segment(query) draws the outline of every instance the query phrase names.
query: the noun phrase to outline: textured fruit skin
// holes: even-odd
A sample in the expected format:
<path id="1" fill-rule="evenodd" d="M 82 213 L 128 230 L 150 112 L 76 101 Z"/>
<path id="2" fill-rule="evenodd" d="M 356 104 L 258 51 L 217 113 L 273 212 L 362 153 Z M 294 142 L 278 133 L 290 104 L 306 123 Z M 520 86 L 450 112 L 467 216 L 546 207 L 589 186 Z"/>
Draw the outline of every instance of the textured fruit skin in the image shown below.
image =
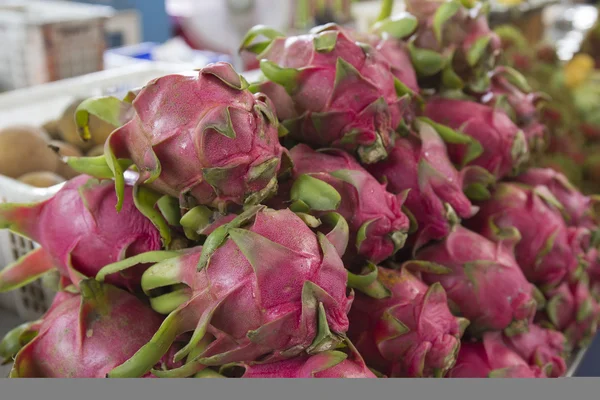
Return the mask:
<path id="1" fill-rule="evenodd" d="M 585 274 L 584 277 L 577 282 L 569 283 L 565 282 L 550 291 L 547 295 L 547 301 L 545 312 L 539 316 L 539 320 L 544 324 L 548 324 L 553 328 L 563 332 L 568 342 L 568 350 L 588 345 L 595 335 L 600 318 L 600 305 L 594 298 L 590 292 L 589 280 Z"/>
<path id="2" fill-rule="evenodd" d="M 414 134 L 398 139 L 395 144 L 387 159 L 379 163 L 368 166 L 368 170 L 380 181 L 387 183 L 387 190 L 396 194 L 400 194 L 409 189 L 405 205 L 415 218 L 418 225 L 418 230 L 415 237 L 417 247 L 425 244 L 432 240 L 441 239 L 449 234 L 453 223 L 448 207 L 460 218 L 470 218 L 476 210 L 463 192 L 463 185 L 464 179 L 448 159 L 446 146 L 435 130 L 424 128 L 419 135 Z"/>
<path id="3" fill-rule="evenodd" d="M 52 308 L 44 317 L 36 337 L 23 348 L 16 357 L 11 377 L 29 378 L 104 378 L 109 371 L 132 355 L 151 338 L 153 333 L 160 325 L 162 318 L 134 296 L 124 291 L 109 285 L 103 285 L 92 280 L 89 285 L 82 283 L 82 295 L 71 295 L 57 298 Z"/>
<path id="4" fill-rule="evenodd" d="M 547 203 L 535 189 L 512 183 L 500 183 L 496 188 L 491 199 L 477 204 L 481 210 L 468 222 L 468 226 L 491 240 L 503 240 L 502 233 L 498 234 L 498 229 L 505 232 L 512 231 L 513 236 L 517 230 L 520 237 L 515 246 L 515 259 L 529 281 L 535 284 L 549 287 L 557 285 L 564 279 L 569 278 L 577 271 L 579 264 L 578 252 L 570 239 L 568 228 L 559 211 Z"/>
<path id="5" fill-rule="evenodd" d="M 527 361 L 531 367 L 537 367 L 543 369 L 548 365 L 552 367 L 548 376 L 552 378 L 564 376 L 567 370 L 565 359 L 567 353 L 565 336 L 560 332 L 555 330 L 545 329 L 536 324 L 529 325 L 529 331 L 521 334 L 510 337 L 504 337 L 504 342 L 511 350 L 520 355 L 523 359 Z"/>
<path id="6" fill-rule="evenodd" d="M 513 84 L 503 74 L 505 67 L 498 67 L 494 73 L 491 82 L 490 90 L 482 96 L 481 100 L 485 104 L 489 104 L 492 106 L 501 106 L 502 101 L 506 101 L 506 106 L 505 110 L 518 127 L 522 129 L 524 133 L 531 151 L 539 151 L 543 149 L 545 144 L 547 131 L 545 126 L 541 121 L 541 115 L 537 107 L 542 97 L 539 93 L 527 92 Z"/>
<path id="7" fill-rule="evenodd" d="M 235 367 L 242 368 L 244 372 L 241 378 L 356 378 L 377 378 L 368 368 L 360 355 L 354 351 L 349 356 L 339 351 L 327 351 L 313 355 L 307 355 L 294 358 L 273 363 L 263 364 L 234 364 Z"/>
<path id="8" fill-rule="evenodd" d="M 282 156 L 285 150 L 278 141 L 278 126 L 270 100 L 260 93 L 254 95 L 246 89 L 246 84 L 227 62 L 207 65 L 195 76 L 169 75 L 156 79 L 145 86 L 133 101 L 134 115 L 132 119 L 110 135 L 108 146 L 117 158 L 130 158 L 141 172 L 140 181 L 146 181 L 153 189 L 180 199 L 186 203 L 196 203 L 224 209 L 229 205 L 240 205 L 261 200 L 276 189 L 276 175 L 280 168 Z"/>
<path id="9" fill-rule="evenodd" d="M 450 234 L 442 241 L 434 243 L 421 249 L 416 255 L 416 260 L 434 263 L 449 268 L 448 272 L 444 274 L 422 272 L 424 283 L 432 284 L 438 282 L 443 286 L 449 299 L 456 307 L 458 312 L 470 321 L 471 332 L 479 333 L 490 330 L 505 330 L 509 335 L 525 331 L 535 315 L 537 305 L 533 295 L 534 287 L 526 279 L 509 250 L 500 243 L 495 243 L 461 226 L 456 226 Z"/>
<path id="10" fill-rule="evenodd" d="M 496 332 L 488 332 L 484 336 L 481 342 L 463 342 L 458 357 L 456 364 L 453 369 L 449 372 L 449 377 L 454 378 L 487 378 L 491 377 L 502 378 L 542 378 L 546 377 L 543 371 L 537 367 L 532 367 L 516 353 L 508 348 L 503 341 L 500 333 Z"/>
<path id="11" fill-rule="evenodd" d="M 592 203 L 592 199 L 582 193 L 573 185 L 569 181 L 566 176 L 561 173 L 549 168 L 531 168 L 516 178 L 517 181 L 534 187 L 542 186 L 547 188 L 562 205 L 566 214 L 568 226 L 581 226 L 590 229 L 594 229 L 598 222 L 593 214 Z"/>
<path id="12" fill-rule="evenodd" d="M 315 151 L 305 145 L 299 144 L 289 151 L 294 165 L 293 172 L 293 179 L 297 179 L 304 174 L 330 184 L 341 195 L 341 201 L 336 211 L 342 215 L 348 223 L 350 231 L 350 242 L 349 256 L 358 254 L 361 258 L 377 263 L 389 258 L 401 247 L 392 238 L 393 234 L 398 233 L 405 238 L 410 226 L 409 218 L 402 212 L 404 197 L 393 195 L 386 190 L 386 186 L 381 184 L 374 178 L 352 157 L 343 151 L 337 150 Z M 368 224 L 365 233 L 366 237 L 358 244 L 357 239 L 358 232 L 364 224 Z"/>
<path id="13" fill-rule="evenodd" d="M 350 323 L 349 336 L 370 366 L 390 377 L 424 377 L 443 376 L 454 364 L 458 352 L 463 331 L 460 320 L 452 315 L 448 308 L 445 290 L 438 284 L 429 287 L 404 268 L 399 271 L 378 267 L 378 284 L 386 288 L 390 295 L 381 299 L 376 299 L 362 293 L 357 293 L 349 315 Z"/>
<path id="14" fill-rule="evenodd" d="M 523 133 L 510 119 L 503 111 L 484 105 L 469 101 L 449 99 L 437 97 L 431 99 L 425 106 L 424 115 L 434 121 L 464 133 L 480 143 L 483 149 L 483 153 L 467 164 L 481 166 L 499 179 L 512 174 L 528 156 L 528 149 Z M 454 144 L 448 143 L 448 150 L 450 158 L 455 164 L 463 165 L 467 163 L 467 146 L 462 144 Z"/>
<path id="15" fill-rule="evenodd" d="M 81 278 L 77 275 L 82 274 L 87 277 L 94 277 L 100 269 L 106 265 L 141 253 L 161 249 L 162 245 L 160 233 L 151 222 L 135 206 L 133 196 L 133 188 L 125 186 L 123 207 L 119 213 L 115 210 L 116 200 L 114 183 L 110 181 L 99 181 L 85 175 L 81 175 L 69 181 L 51 198 L 42 202 L 28 205 L 6 204 L 0 206 L 0 226 L 25 235 L 41 245 L 53 267 L 57 268 L 63 277 L 70 279 L 75 285 Z M 138 287 L 144 268 L 140 266 L 121 274 L 109 275 L 107 282 L 123 288 L 132 289 Z"/>
<path id="16" fill-rule="evenodd" d="M 142 286 L 146 291 L 145 280 L 156 282 L 163 269 L 169 277 L 178 276 L 178 281 L 188 285 L 191 293 L 189 299 L 170 314 L 152 339 L 138 354 L 111 373 L 110 377 L 133 377 L 143 375 L 163 356 L 167 345 L 175 337 L 195 330 L 195 334 L 179 355 L 186 356 L 208 332 L 215 338 L 197 358 L 205 366 L 223 365 L 231 362 L 274 361 L 295 357 L 306 352 L 312 353 L 315 347 L 327 351 L 337 344 L 348 328 L 348 313 L 354 294 L 346 294 L 347 273 L 335 247 L 321 234 L 315 235 L 298 216 L 289 210 L 273 210 L 260 207 L 253 220 L 245 228 L 230 228 L 222 243 L 207 260 L 207 264 L 196 272 L 202 254 L 196 251 L 151 267 L 142 278 Z M 205 242 L 202 252 L 209 248 Z M 313 343 L 319 334 L 319 343 Z M 207 244 L 213 240 L 210 235 Z"/>
<path id="17" fill-rule="evenodd" d="M 267 78 L 278 85 L 259 86 L 260 90 L 266 93 L 277 106 L 277 114 L 294 139 L 315 147 L 336 147 L 357 153 L 362 163 L 373 163 L 386 157 L 393 144 L 395 132 L 402 120 L 402 116 L 407 106 L 407 98 L 399 98 L 395 86 L 395 78 L 389 60 L 369 45 L 355 41 L 351 34 L 335 24 L 315 27 L 308 35 L 274 38 L 270 44 L 258 57 L 262 59 L 261 68 Z"/>

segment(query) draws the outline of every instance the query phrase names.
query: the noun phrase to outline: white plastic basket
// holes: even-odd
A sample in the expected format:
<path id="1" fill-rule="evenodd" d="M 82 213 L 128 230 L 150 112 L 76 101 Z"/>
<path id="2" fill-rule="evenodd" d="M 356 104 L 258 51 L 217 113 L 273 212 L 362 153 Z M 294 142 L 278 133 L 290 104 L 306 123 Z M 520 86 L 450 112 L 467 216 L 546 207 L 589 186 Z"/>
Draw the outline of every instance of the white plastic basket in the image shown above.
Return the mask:
<path id="1" fill-rule="evenodd" d="M 190 66 L 179 64 L 166 64 L 149 62 L 113 69 L 6 93 L 0 95 L 0 128 L 15 124 L 25 124 L 41 125 L 49 120 L 59 117 L 65 109 L 75 98 L 109 94 L 119 96 L 125 95 L 128 90 L 141 87 L 152 79 L 171 73 L 194 73 Z M 52 300 L 53 294 L 41 285 L 41 281 L 37 281 L 17 291 L 0 295 L 0 307 L 13 311 L 24 320 L 31 320 L 40 317 Z M 0 201 L 15 202 L 34 202 L 48 198 L 58 191 L 62 184 L 46 189 L 39 189 L 0 175 Z M 35 244 L 6 230 L 0 230 L 0 270 L 34 248 Z"/>
<path id="2" fill-rule="evenodd" d="M 103 69 L 103 54 L 105 47 L 105 35 L 104 26 L 106 21 L 115 11 L 110 7 L 62 1 L 11 0 L 0 2 L 0 35 L 2 42 L 0 49 L 0 90 L 10 90 L 81 75 Z"/>

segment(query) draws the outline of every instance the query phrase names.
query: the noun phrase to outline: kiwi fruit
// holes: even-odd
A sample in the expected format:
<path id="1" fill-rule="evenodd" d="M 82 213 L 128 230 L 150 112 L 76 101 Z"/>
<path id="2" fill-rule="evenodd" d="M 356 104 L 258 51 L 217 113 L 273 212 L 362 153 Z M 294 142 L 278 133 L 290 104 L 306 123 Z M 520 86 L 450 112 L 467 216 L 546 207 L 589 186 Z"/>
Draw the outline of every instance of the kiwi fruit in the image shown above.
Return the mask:
<path id="1" fill-rule="evenodd" d="M 48 144 L 53 147 L 60 157 L 82 157 L 83 155 L 81 151 L 76 147 L 68 143 L 60 141 L 52 141 Z M 61 161 L 60 162 L 56 171 L 57 174 L 67 179 L 70 179 L 80 174 L 74 170 L 69 166 Z"/>
<path id="2" fill-rule="evenodd" d="M 50 187 L 65 181 L 63 177 L 55 173 L 46 171 L 37 171 L 33 172 L 30 172 L 18 178 L 20 182 L 36 187 L 41 188 L 45 188 Z"/>
<path id="3" fill-rule="evenodd" d="M 0 174 L 13 178 L 17 178 L 30 172 L 43 171 L 56 172 L 59 163 L 59 159 L 50 147 L 41 129 L 20 126 L 0 128 Z"/>

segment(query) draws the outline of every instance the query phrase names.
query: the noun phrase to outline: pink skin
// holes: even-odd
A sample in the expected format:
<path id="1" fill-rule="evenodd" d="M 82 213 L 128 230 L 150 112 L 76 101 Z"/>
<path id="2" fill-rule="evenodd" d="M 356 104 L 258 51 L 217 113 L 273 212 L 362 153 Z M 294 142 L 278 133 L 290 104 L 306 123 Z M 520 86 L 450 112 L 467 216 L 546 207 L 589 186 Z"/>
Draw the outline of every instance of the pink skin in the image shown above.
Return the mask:
<path id="1" fill-rule="evenodd" d="M 69 265 L 78 273 L 92 278 L 104 266 L 141 253 L 161 249 L 162 245 L 159 231 L 155 227 L 135 206 L 131 187 L 125 187 L 123 208 L 118 213 L 115 208 L 116 200 L 114 183 L 110 181 L 99 182 L 89 176 L 81 175 L 67 182 L 60 191 L 50 199 L 32 206 L 16 206 L 0 210 L 0 224 L 9 223 L 11 228 L 26 235 L 42 246 L 49 267 L 56 267 L 63 277 L 71 279 L 75 283 L 80 279 L 70 270 Z M 139 266 L 122 274 L 114 274 L 107 277 L 107 282 L 131 290 L 138 287 L 144 267 Z"/>
<path id="2" fill-rule="evenodd" d="M 349 316 L 351 322 L 349 336 L 370 366 L 390 377 L 422 377 L 443 376 L 454 363 L 460 344 L 462 332 L 459 319 L 453 316 L 448 308 L 446 294 L 439 284 L 430 288 L 405 269 L 397 271 L 379 267 L 379 281 L 392 295 L 379 300 L 362 293 L 357 294 Z M 400 333 L 393 321 L 400 321 L 409 331 Z M 390 314 L 394 319 L 389 319 Z"/>
<path id="3" fill-rule="evenodd" d="M 279 119 L 290 120 L 286 125 L 295 139 L 316 147 L 337 147 L 352 151 L 363 149 L 374 144 L 380 138 L 382 150 L 392 148 L 394 131 L 400 123 L 407 103 L 398 98 L 394 84 L 394 74 L 388 60 L 374 48 L 366 51 L 342 28 L 336 26 L 329 28 L 326 32 L 285 38 L 276 38 L 260 57 L 270 61 L 284 68 L 301 69 L 299 76 L 289 82 L 295 87 L 291 95 L 281 90 L 262 89 L 270 95 L 276 95 L 272 99 L 278 108 Z M 316 51 L 314 41 L 315 37 L 338 34 L 335 46 L 331 51 Z M 350 64 L 361 76 L 356 76 L 354 72 L 342 78 L 336 83 L 336 65 L 340 58 Z M 383 155 L 377 154 L 363 154 L 364 162 L 374 162 Z M 291 108 L 292 102 L 294 106 L 293 112 Z M 381 104 L 375 102 L 380 100 Z"/>
<path id="4" fill-rule="evenodd" d="M 489 330 L 505 330 L 511 333 L 517 333 L 525 330 L 536 312 L 536 303 L 533 297 L 533 286 L 528 283 L 511 253 L 501 244 L 495 243 L 461 226 L 456 226 L 447 238 L 440 242 L 434 243 L 421 249 L 416 255 L 417 260 L 435 263 L 451 269 L 447 274 L 423 273 L 424 283 L 432 284 L 439 281 L 446 291 L 448 297 L 456 306 L 462 315 L 470 321 L 472 331 L 478 333 Z"/>
<path id="5" fill-rule="evenodd" d="M 470 227 L 491 240 L 503 240 L 503 236 L 498 236 L 495 227 L 506 230 L 516 228 L 521 236 L 515 247 L 515 258 L 529 281 L 535 284 L 546 286 L 554 286 L 575 272 L 579 264 L 578 255 L 566 225 L 559 211 L 551 207 L 536 193 L 525 186 L 519 186 L 515 184 L 504 183 L 498 185 L 491 199 L 480 204 L 480 211 L 467 223 Z"/>
<path id="6" fill-rule="evenodd" d="M 505 96 L 508 103 L 514 112 L 515 121 L 518 126 L 522 128 L 529 144 L 532 148 L 545 140 L 546 128 L 539 120 L 540 115 L 537 109 L 537 105 L 541 96 L 537 93 L 526 93 L 510 83 L 501 73 L 503 68 L 499 68 L 496 74 L 493 76 L 490 91 L 482 97 L 483 102 L 492 106 L 496 104 L 497 99 L 501 96 Z"/>
<path id="7" fill-rule="evenodd" d="M 316 305 L 322 301 L 325 318 L 331 332 L 341 335 L 347 331 L 349 322 L 347 316 L 353 297 L 346 294 L 347 273 L 334 247 L 323 236 L 317 237 L 300 218 L 288 210 L 277 211 L 265 209 L 256 214 L 253 223 L 245 229 L 229 230 L 230 237 L 213 253 L 205 267 L 197 271 L 200 251 L 192 252 L 178 258 L 165 261 L 171 277 L 178 272 L 178 281 L 190 286 L 190 299 L 169 315 L 151 342 L 121 369 L 118 376 L 138 376 L 148 371 L 163 354 L 170 339 L 203 326 L 216 338 L 201 355 L 209 365 L 222 365 L 231 362 L 249 362 L 268 355 L 265 360 L 276 361 L 300 354 L 310 346 L 319 331 Z M 181 355 L 186 354 L 205 336 L 198 331 Z M 276 269 L 284 272 L 272 274 Z M 279 334 L 271 335 L 275 330 Z"/>
<path id="8" fill-rule="evenodd" d="M 395 196 L 387 191 L 385 185 L 381 184 L 374 178 L 353 158 L 343 151 L 333 150 L 318 152 L 313 150 L 307 146 L 302 144 L 294 147 L 290 152 L 294 165 L 293 174 L 294 180 L 303 174 L 308 174 L 329 184 L 335 188 L 342 197 L 341 203 L 337 210 L 348 222 L 350 230 L 350 244 L 356 243 L 356 236 L 361 226 L 369 221 L 374 220 L 367 228 L 366 238 L 357 249 L 355 245 L 349 254 L 355 254 L 356 250 L 361 257 L 376 263 L 380 262 L 392 256 L 397 250 L 390 236 L 395 232 L 408 232 L 410 222 L 408 218 L 402 211 L 403 198 Z M 332 173 L 341 172 L 345 174 L 344 180 L 332 175 Z"/>
<path id="9" fill-rule="evenodd" d="M 597 326 L 600 321 L 600 306 L 590 293 L 589 283 L 587 279 L 583 279 L 574 283 L 564 283 L 559 286 L 548 293 L 548 300 L 546 308 L 546 315 L 542 319 L 549 322 L 554 327 L 564 333 L 568 341 L 571 348 L 586 344 L 590 339 L 594 337 L 597 330 Z"/>
<path id="10" fill-rule="evenodd" d="M 510 174 L 518 162 L 513 155 L 513 147 L 518 137 L 519 129 L 504 112 L 478 103 L 468 101 L 448 99 L 438 97 L 430 100 L 427 104 L 424 112 L 425 116 L 441 124 L 446 125 L 453 129 L 458 130 L 478 141 L 483 146 L 483 153 L 469 164 L 483 167 L 498 178 L 504 177 Z M 448 144 L 448 150 L 451 160 L 457 164 L 463 165 L 465 161 L 467 146 L 458 144 Z"/>
<path id="11" fill-rule="evenodd" d="M 410 188 L 405 205 L 414 216 L 418 224 L 417 242 L 419 246 L 433 240 L 441 239 L 449 234 L 451 227 L 445 204 L 449 204 L 460 218 L 470 218 L 476 210 L 463 192 L 463 177 L 452 164 L 448 158 L 445 144 L 437 134 L 428 130 L 422 130 L 420 139 L 415 135 L 411 135 L 405 138 L 397 139 L 394 147 L 386 160 L 368 167 L 369 171 L 380 181 L 387 182 L 387 188 L 391 193 L 399 194 Z"/>
<path id="12" fill-rule="evenodd" d="M 559 172 L 549 168 L 532 168 L 517 177 L 516 181 L 535 187 L 542 186 L 547 188 L 556 198 L 562 205 L 568 218 L 568 224 L 571 226 L 582 226 L 589 229 L 595 229 L 596 223 L 592 215 L 592 199 L 582 193 L 568 181 L 568 178 Z"/>
<path id="13" fill-rule="evenodd" d="M 267 364 L 236 365 L 244 370 L 243 374 L 241 378 L 349 378 L 377 378 L 367 367 L 358 353 L 354 353 L 349 357 L 340 361 L 340 355 L 345 356 L 342 352 L 330 351 L 310 356 L 302 356 L 295 358 Z"/>
<path id="14" fill-rule="evenodd" d="M 57 298 L 52 308 L 44 317 L 37 336 L 18 353 L 11 376 L 15 375 L 24 378 L 42 377 L 49 378 L 104 378 L 108 372 L 131 356 L 152 337 L 153 332 L 160 326 L 162 318 L 131 294 L 111 286 L 92 283 L 97 285 L 92 294 L 83 289 L 85 297 L 70 295 Z"/>
<path id="15" fill-rule="evenodd" d="M 563 334 L 557 331 L 542 328 L 538 325 L 533 324 L 529 326 L 529 331 L 512 337 L 504 337 L 505 344 L 513 351 L 518 354 L 533 367 L 538 367 L 543 369 L 546 365 L 551 365 L 552 368 L 549 377 L 560 377 L 565 375 L 567 369 L 565 360 L 566 348 L 566 339 Z"/>
<path id="16" fill-rule="evenodd" d="M 600 300 L 600 250 L 593 248 L 588 251 L 588 252 L 586 257 L 588 261 L 588 265 L 587 272 L 590 278 L 590 282 L 591 288 L 592 293 L 599 302 Z"/>
<path id="17" fill-rule="evenodd" d="M 486 378 L 490 377 L 509 378 L 544 378 L 545 376 L 542 370 L 537 367 L 532 367 L 516 353 L 509 349 L 504 343 L 500 334 L 496 332 L 492 332 L 485 334 L 481 342 L 463 342 L 458 357 L 456 364 L 449 374 L 450 378 Z"/>
<path id="18" fill-rule="evenodd" d="M 178 198 L 190 195 L 200 204 L 223 208 L 229 205 L 243 205 L 249 195 L 265 188 L 275 176 L 285 149 L 279 144 L 277 123 L 268 119 L 273 118 L 273 105 L 262 93 L 254 95 L 249 91 L 231 87 L 222 80 L 241 85 L 239 77 L 228 63 L 217 63 L 205 67 L 195 76 L 168 75 L 152 81 L 139 93 L 133 102 L 135 113 L 133 119 L 111 135 L 108 146 L 117 157 L 131 159 L 143 173 L 140 179 L 144 182 L 153 171 L 161 174 L 149 185 L 157 190 Z M 255 179 L 248 177 L 264 163 L 273 161 L 276 165 L 268 172 Z M 214 169 L 224 169 L 222 175 L 214 177 L 209 182 L 208 173 Z"/>

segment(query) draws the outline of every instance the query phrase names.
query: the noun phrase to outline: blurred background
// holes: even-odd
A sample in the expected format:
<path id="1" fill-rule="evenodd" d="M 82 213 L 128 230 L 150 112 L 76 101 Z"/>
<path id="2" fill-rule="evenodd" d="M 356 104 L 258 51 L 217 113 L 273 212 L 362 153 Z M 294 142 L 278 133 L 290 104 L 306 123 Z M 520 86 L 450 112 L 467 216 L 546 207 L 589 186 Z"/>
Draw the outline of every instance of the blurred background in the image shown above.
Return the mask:
<path id="1" fill-rule="evenodd" d="M 377 19 L 380 1 L 336 0 L 76 0 L 67 1 L 45 0 L 0 0 L 0 128 L 26 123 L 32 126 L 43 126 L 53 139 L 59 138 L 68 144 L 69 132 L 75 132 L 71 113 L 84 96 L 125 92 L 161 75 L 199 68 L 216 61 L 229 61 L 240 71 L 251 71 L 257 67 L 256 58 L 241 58 L 236 51 L 246 31 L 255 24 L 264 24 L 286 33 L 304 33 L 314 26 L 332 22 L 365 31 Z M 535 81 L 535 89 L 552 92 L 556 70 L 575 95 L 573 103 L 586 122 L 590 137 L 600 139 L 600 49 L 600 28 L 598 22 L 598 1 L 530 0 L 491 0 L 491 23 L 494 28 L 510 26 L 519 30 L 524 40 L 510 55 L 512 64 Z M 0 312 L 0 337 L 20 320 L 33 320 L 41 314 L 51 298 L 41 286 L 32 285 L 11 295 L 0 295 L 0 308 L 11 309 L 11 314 Z M 29 244 L 13 236 L 0 237 L 0 268 L 30 250 Z M 37 192 L 12 180 L 0 180 L 0 200 L 17 201 L 34 200 Z M 600 376 L 600 342 L 597 338 L 578 369 L 577 376 Z M 556 164 L 573 182 L 582 183 L 571 165 L 577 162 L 578 154 L 569 154 L 567 140 L 556 159 Z M 590 181 L 600 183 L 600 153 L 598 153 L 595 174 Z M 404 7 L 403 0 L 397 0 L 393 12 L 401 12 Z M 93 149 L 74 149 L 89 156 Z M 560 97 L 561 88 L 551 95 Z"/>

